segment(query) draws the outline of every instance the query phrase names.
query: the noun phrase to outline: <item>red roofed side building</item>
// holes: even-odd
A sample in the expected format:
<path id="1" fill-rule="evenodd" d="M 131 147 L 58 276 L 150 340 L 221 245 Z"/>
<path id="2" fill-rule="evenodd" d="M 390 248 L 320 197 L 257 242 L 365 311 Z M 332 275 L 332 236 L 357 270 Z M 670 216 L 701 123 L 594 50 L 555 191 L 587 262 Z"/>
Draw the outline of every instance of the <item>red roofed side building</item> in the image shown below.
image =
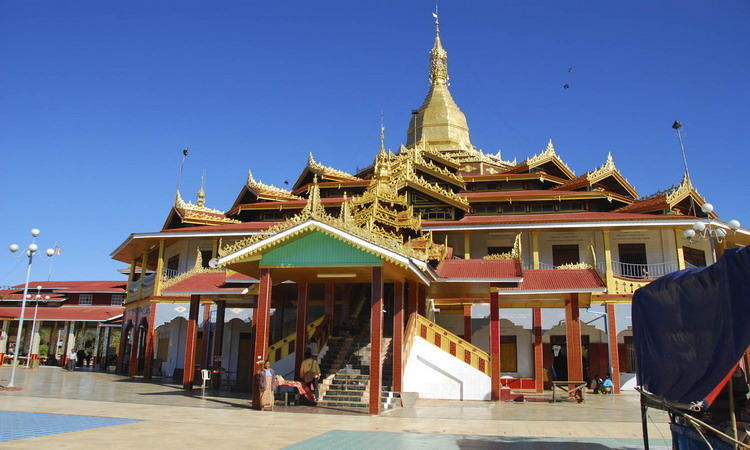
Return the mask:
<path id="1" fill-rule="evenodd" d="M 18 348 L 20 358 L 33 364 L 63 365 L 70 351 L 82 352 L 79 364 L 97 365 L 103 368 L 108 362 L 114 364 L 119 340 L 127 283 L 123 281 L 30 281 L 25 308 L 23 308 L 23 284 L 0 290 L 0 319 L 2 326 L 0 337 L 0 364 L 9 363 Z M 18 326 L 22 317 L 24 322 L 20 345 L 16 342 Z"/>
<path id="2" fill-rule="evenodd" d="M 577 173 L 562 157 L 582 149 L 557 149 L 551 140 L 540 140 L 538 151 L 514 155 L 485 153 L 471 141 L 469 122 L 449 91 L 447 54 L 438 31 L 430 53 L 430 84 L 424 101 L 405 124 L 407 144 L 387 150 L 384 134 L 369 158 L 347 148 L 352 166 L 334 169 L 311 154 L 300 154 L 298 161 L 273 161 L 291 170 L 282 185 L 266 184 L 253 172 L 237 181 L 237 196 L 209 201 L 202 186 L 193 203 L 178 192 L 165 217 L 152 218 L 153 231 L 129 234 L 110 256 L 128 266 L 128 284 L 117 370 L 131 375 L 176 377 L 187 390 L 195 385 L 198 368 L 218 371 L 221 383 L 248 390 L 258 360 L 270 360 L 279 374 L 297 378 L 304 350 L 327 351 L 352 334 L 368 340 L 374 352 L 388 336 L 392 363 L 381 366 L 376 357 L 370 359 L 368 412 L 379 413 L 383 367 L 390 367 L 394 391 L 414 389 L 424 398 L 498 399 L 502 375 L 512 387 L 542 391 L 551 380 L 582 381 L 611 373 L 616 390 L 633 385 L 632 331 L 629 320 L 631 298 L 636 289 L 669 272 L 712 264 L 725 248 L 749 243 L 750 229 L 733 230 L 713 212 L 703 213 L 704 200 L 686 174 L 677 186 L 643 197 L 619 169 L 612 154 L 594 155 L 587 170 Z M 471 392 L 450 391 L 450 377 L 419 362 L 431 352 L 436 350 L 477 377 L 462 380 Z M 707 240 L 690 238 L 684 234 L 697 220 L 726 231 L 726 236 L 715 252 Z M 323 383 L 321 404 L 340 405 L 326 390 L 330 386 Z M 254 149 L 268 159 L 278 157 L 265 149 Z M 665 170 L 643 166 L 660 178 Z M 354 353 L 330 359 L 335 362 L 355 357 Z M 324 368 L 332 378 L 341 367 Z M 419 384 L 426 376 L 436 382 Z"/>

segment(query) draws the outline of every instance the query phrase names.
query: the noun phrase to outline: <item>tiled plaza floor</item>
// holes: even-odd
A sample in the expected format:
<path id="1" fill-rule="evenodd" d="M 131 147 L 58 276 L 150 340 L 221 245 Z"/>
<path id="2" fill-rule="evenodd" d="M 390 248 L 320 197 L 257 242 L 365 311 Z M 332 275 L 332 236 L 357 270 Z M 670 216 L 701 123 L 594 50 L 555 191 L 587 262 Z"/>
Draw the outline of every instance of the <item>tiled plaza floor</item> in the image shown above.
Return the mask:
<path id="1" fill-rule="evenodd" d="M 200 389 L 188 394 L 173 384 L 150 383 L 107 374 L 88 372 L 69 373 L 57 368 L 18 371 L 17 384 L 23 390 L 0 393 L 0 411 L 73 415 L 105 420 L 126 419 L 122 424 L 100 428 L 84 427 L 78 431 L 68 430 L 0 443 L 0 447 L 35 448 L 50 446 L 57 448 L 136 448 L 147 447 L 174 448 L 178 447 L 303 448 L 494 448 L 499 446 L 522 449 L 581 448 L 639 448 L 641 429 L 637 395 L 589 396 L 584 404 L 568 403 L 528 403 L 522 404 L 421 400 L 412 408 L 396 409 L 380 416 L 341 414 L 334 410 L 292 407 L 278 408 L 273 412 L 260 412 L 249 409 L 247 395 L 227 393 L 201 395 Z M 669 433 L 665 415 L 652 410 L 649 428 L 654 446 L 668 443 Z M 7 383 L 8 368 L 0 366 L 0 385 Z"/>
<path id="2" fill-rule="evenodd" d="M 0 442 L 31 438 L 41 436 L 58 434 L 138 422 L 137 420 L 101 417 L 37 413 L 30 413 L 10 411 L 0 411 Z"/>
<path id="3" fill-rule="evenodd" d="M 636 449 L 643 448 L 643 442 L 638 439 L 586 438 L 539 438 L 476 436 L 463 435 L 375 432 L 333 430 L 299 443 L 286 447 L 290 450 L 325 450 L 342 448 L 373 449 L 429 449 L 433 450 L 452 449 L 494 449 L 498 448 L 518 450 L 577 450 L 624 449 Z M 651 439 L 650 448 L 656 450 L 671 450 L 671 441 Z"/>

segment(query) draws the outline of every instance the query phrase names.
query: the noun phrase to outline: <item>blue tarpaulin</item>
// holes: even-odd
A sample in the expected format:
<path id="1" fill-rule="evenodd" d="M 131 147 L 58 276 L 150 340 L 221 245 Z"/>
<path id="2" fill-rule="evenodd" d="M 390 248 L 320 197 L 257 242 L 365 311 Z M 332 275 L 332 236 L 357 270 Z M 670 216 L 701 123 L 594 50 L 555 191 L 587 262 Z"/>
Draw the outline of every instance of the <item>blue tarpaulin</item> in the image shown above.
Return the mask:
<path id="1" fill-rule="evenodd" d="M 716 263 L 708 267 L 682 270 L 662 277 L 635 292 L 632 305 L 632 318 L 636 360 L 636 372 L 639 385 L 651 393 L 668 401 L 687 405 L 703 401 L 706 407 L 713 399 L 712 394 L 740 359 L 750 343 L 750 248 L 727 249 Z"/>

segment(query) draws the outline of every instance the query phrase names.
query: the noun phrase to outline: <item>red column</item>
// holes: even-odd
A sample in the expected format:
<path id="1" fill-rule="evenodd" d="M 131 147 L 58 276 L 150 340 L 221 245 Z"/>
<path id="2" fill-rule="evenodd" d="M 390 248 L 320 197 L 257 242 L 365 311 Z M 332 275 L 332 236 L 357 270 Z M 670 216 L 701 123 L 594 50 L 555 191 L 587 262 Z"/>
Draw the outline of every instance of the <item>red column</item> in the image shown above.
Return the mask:
<path id="1" fill-rule="evenodd" d="M 408 298 L 406 307 L 407 315 L 408 316 L 415 313 L 419 313 L 418 310 L 418 288 L 416 282 L 408 282 Z"/>
<path id="2" fill-rule="evenodd" d="M 542 339 L 542 309 L 537 307 L 532 309 L 533 318 L 532 322 L 533 334 L 534 367 L 535 390 L 539 393 L 543 392 L 544 386 L 543 344 Z"/>
<path id="3" fill-rule="evenodd" d="M 610 356 L 609 354 L 610 361 L 611 379 L 614 386 L 614 394 L 620 394 L 620 373 L 619 352 L 617 336 L 616 320 L 615 305 L 607 303 L 606 307 L 608 326 L 608 333 Z"/>
<path id="4" fill-rule="evenodd" d="M 327 282 L 325 285 L 324 310 L 324 314 L 328 323 L 328 329 L 332 330 L 333 323 L 334 319 L 335 303 L 335 286 L 333 282 Z"/>
<path id="5" fill-rule="evenodd" d="M 392 366 L 393 378 L 393 391 L 398 392 L 402 392 L 403 366 L 403 349 L 404 319 L 404 282 L 394 282 L 393 339 L 392 343 L 393 347 L 393 362 Z"/>
<path id="6" fill-rule="evenodd" d="M 382 329 L 383 313 L 383 279 L 381 267 L 372 267 L 371 322 L 371 344 L 370 367 L 369 411 L 370 415 L 377 415 L 380 413 L 381 401 L 382 372 L 381 357 Z"/>
<path id="7" fill-rule="evenodd" d="M 464 340 L 471 344 L 472 336 L 472 305 L 464 305 L 463 309 L 464 319 Z"/>
<path id="8" fill-rule="evenodd" d="M 129 364 L 128 371 L 128 376 L 133 377 L 137 374 L 138 364 L 138 350 L 140 343 L 140 326 L 136 325 L 133 329 L 133 337 L 131 343 L 131 347 Z"/>
<path id="9" fill-rule="evenodd" d="M 152 379 L 155 336 L 155 326 L 157 303 L 151 303 L 149 311 L 145 346 L 144 365 L 144 378 L 148 379 Z"/>
<path id="10" fill-rule="evenodd" d="M 583 373 L 582 352 L 580 331 L 579 306 L 578 294 L 571 294 L 565 305 L 566 323 L 566 345 L 567 355 L 568 377 L 568 381 L 583 381 Z"/>
<path id="11" fill-rule="evenodd" d="M 125 322 L 121 330 L 120 342 L 119 342 L 117 358 L 116 367 L 116 373 L 122 374 L 124 369 L 124 359 L 127 337 L 127 322 Z M 66 355 L 64 351 L 61 358 L 64 365 Z M 67 332 L 65 335 L 65 339 L 68 339 Z M 62 347 L 65 348 L 65 345 Z"/>
<path id="12" fill-rule="evenodd" d="M 299 371 L 303 360 L 307 344 L 306 328 L 307 324 L 308 298 L 308 283 L 303 281 L 298 283 L 297 308 L 296 329 L 295 352 L 295 375 L 298 380 L 302 380 L 302 375 Z"/>
<path id="13" fill-rule="evenodd" d="M 251 369 L 254 376 L 258 368 L 256 362 L 267 359 L 268 347 L 268 340 L 270 308 L 271 302 L 272 281 L 270 269 L 264 267 L 260 272 L 260 281 L 257 305 L 255 312 L 257 316 L 255 330 L 254 350 Z M 260 393 L 254 382 L 253 385 L 253 408 L 260 409 Z"/>
<path id="14" fill-rule="evenodd" d="M 497 292 L 491 292 L 490 297 L 490 354 L 491 376 L 491 399 L 496 401 L 500 399 L 500 378 L 501 374 L 500 359 L 500 335 L 499 312 L 499 298 Z"/>
<path id="15" fill-rule="evenodd" d="M 195 372 L 196 351 L 197 337 L 197 322 L 199 313 L 200 301 L 200 295 L 191 295 L 187 328 L 185 339 L 185 354 L 183 368 L 183 388 L 188 390 L 193 388 Z"/>

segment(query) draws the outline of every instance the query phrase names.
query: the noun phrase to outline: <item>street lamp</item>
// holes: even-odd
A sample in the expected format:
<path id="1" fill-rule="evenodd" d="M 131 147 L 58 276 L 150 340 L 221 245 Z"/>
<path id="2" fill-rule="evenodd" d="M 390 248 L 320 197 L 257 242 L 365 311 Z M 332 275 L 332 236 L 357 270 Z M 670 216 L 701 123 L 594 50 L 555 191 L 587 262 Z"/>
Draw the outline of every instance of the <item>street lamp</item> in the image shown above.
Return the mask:
<path id="1" fill-rule="evenodd" d="M 24 316 L 28 292 L 28 288 L 34 256 L 38 249 L 38 245 L 34 242 L 40 233 L 40 229 L 34 228 L 29 232 L 32 236 L 32 242 L 27 246 L 26 255 L 28 259 L 23 295 L 15 348 L 10 377 L 7 387 L 14 387 L 15 377 L 20 349 Z M 13 253 L 17 252 L 21 248 L 16 244 L 11 244 L 8 249 Z M 49 249 L 45 252 L 49 256 L 54 255 L 54 250 Z"/>
<path id="2" fill-rule="evenodd" d="M 35 303 L 33 320 L 32 325 L 31 337 L 29 345 L 29 349 L 27 353 L 27 362 L 26 367 L 29 368 L 31 367 L 31 356 L 33 352 L 36 340 L 36 328 L 37 320 L 38 304 L 43 298 L 46 303 L 50 298 L 48 295 L 42 297 L 40 292 L 43 286 L 39 285 L 35 288 L 37 289 L 37 293 L 35 297 Z M 46 253 L 50 258 L 54 253 L 54 249 L 47 249 Z"/>
<path id="3" fill-rule="evenodd" d="M 714 262 L 716 261 L 715 242 L 721 244 L 728 233 L 724 228 L 715 226 L 710 215 L 714 209 L 712 203 L 705 203 L 700 208 L 703 213 L 707 216 L 705 222 L 700 220 L 693 223 L 692 228 L 683 230 L 683 237 L 691 243 L 699 239 L 707 240 L 709 242 Z M 740 221 L 733 219 L 727 222 L 727 225 L 732 232 L 736 232 L 741 226 Z"/>

